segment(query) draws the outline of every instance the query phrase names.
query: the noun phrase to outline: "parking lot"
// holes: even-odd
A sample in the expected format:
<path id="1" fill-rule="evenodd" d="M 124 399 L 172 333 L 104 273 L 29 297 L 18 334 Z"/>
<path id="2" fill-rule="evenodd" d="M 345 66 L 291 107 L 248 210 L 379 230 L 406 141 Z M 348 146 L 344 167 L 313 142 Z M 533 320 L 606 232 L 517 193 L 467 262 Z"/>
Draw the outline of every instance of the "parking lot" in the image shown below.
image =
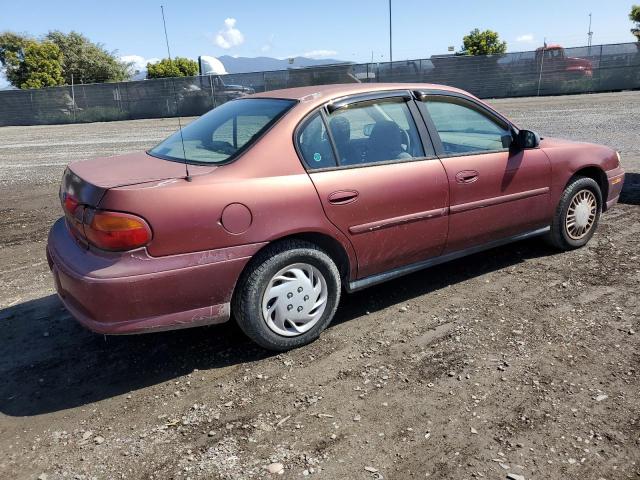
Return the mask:
<path id="1" fill-rule="evenodd" d="M 0 478 L 198 478 L 269 478 L 266 466 L 278 462 L 284 466 L 284 478 L 505 478 L 510 473 L 529 479 L 619 479 L 640 477 L 640 247 L 640 91 L 604 94 L 498 100 L 489 102 L 520 125 L 545 135 L 605 144 L 618 149 L 628 174 L 620 204 L 603 216 L 598 231 L 588 247 L 561 255 L 535 239 L 482 253 L 344 297 L 335 322 L 315 344 L 277 356 L 253 346 L 233 324 L 142 336 L 106 337 L 88 332 L 71 319 L 56 299 L 44 252 L 48 229 L 61 213 L 56 189 L 64 167 L 69 161 L 148 148 L 178 127 L 175 118 L 91 124 L 0 128 L 0 427 Z"/>

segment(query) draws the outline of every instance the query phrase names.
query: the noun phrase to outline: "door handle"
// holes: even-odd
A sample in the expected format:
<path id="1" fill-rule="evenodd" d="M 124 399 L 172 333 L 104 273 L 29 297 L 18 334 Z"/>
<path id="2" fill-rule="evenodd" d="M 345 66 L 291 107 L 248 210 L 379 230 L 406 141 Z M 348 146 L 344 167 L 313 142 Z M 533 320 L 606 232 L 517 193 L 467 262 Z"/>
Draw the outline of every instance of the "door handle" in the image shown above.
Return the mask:
<path id="1" fill-rule="evenodd" d="M 329 194 L 328 199 L 329 203 L 336 205 L 342 205 L 350 203 L 356 201 L 359 195 L 358 191 L 352 190 L 339 190 L 341 191 L 336 191 Z"/>
<path id="2" fill-rule="evenodd" d="M 474 170 L 463 170 L 465 171 L 458 172 L 455 177 L 457 183 L 465 184 L 472 183 L 478 180 L 479 176 L 478 172 Z"/>

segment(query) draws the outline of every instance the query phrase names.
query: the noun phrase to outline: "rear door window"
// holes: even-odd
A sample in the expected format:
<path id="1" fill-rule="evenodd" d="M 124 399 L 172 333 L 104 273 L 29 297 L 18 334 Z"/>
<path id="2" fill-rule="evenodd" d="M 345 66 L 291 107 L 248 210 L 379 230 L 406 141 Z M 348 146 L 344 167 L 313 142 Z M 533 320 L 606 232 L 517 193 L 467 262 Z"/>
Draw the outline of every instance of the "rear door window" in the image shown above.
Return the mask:
<path id="1" fill-rule="evenodd" d="M 312 169 L 334 167 L 336 166 L 336 161 L 326 129 L 324 122 L 320 113 L 317 113 L 310 117 L 300 130 L 297 136 L 297 142 L 299 149 L 304 161 L 308 168 Z"/>
<path id="2" fill-rule="evenodd" d="M 378 101 L 352 105 L 336 111 L 328 117 L 329 127 L 336 147 L 339 165 L 355 165 L 398 160 L 408 160 L 426 156 L 413 118 L 406 102 L 391 101 L 382 99 Z"/>

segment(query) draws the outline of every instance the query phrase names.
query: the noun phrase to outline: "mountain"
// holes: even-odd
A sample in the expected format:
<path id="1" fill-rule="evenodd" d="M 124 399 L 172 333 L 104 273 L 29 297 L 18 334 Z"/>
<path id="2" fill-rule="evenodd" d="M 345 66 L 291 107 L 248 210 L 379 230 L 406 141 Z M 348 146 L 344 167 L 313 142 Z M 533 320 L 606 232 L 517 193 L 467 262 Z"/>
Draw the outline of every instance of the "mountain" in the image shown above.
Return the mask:
<path id="1" fill-rule="evenodd" d="M 270 57 L 233 57 L 228 55 L 224 55 L 217 58 L 223 63 L 228 73 L 241 73 L 256 72 L 276 70 L 285 70 L 290 68 L 303 67 L 341 63 L 349 63 L 336 59 L 314 59 L 303 57 L 296 57 L 291 65 L 287 59 L 278 59 Z"/>

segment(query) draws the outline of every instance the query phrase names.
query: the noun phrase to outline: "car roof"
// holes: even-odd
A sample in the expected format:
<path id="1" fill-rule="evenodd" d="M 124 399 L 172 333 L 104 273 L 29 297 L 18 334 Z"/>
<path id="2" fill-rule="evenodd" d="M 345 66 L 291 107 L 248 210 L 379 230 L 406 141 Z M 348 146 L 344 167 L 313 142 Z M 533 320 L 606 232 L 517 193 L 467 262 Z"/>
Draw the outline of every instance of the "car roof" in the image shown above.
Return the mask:
<path id="1" fill-rule="evenodd" d="M 299 87 L 269 91 L 251 95 L 243 98 L 270 98 L 291 99 L 299 101 L 306 104 L 310 109 L 336 98 L 351 95 L 393 90 L 437 90 L 460 93 L 470 97 L 475 98 L 470 94 L 462 90 L 452 87 L 442 85 L 422 83 L 353 83 L 349 84 L 336 84 L 309 86 Z"/>

